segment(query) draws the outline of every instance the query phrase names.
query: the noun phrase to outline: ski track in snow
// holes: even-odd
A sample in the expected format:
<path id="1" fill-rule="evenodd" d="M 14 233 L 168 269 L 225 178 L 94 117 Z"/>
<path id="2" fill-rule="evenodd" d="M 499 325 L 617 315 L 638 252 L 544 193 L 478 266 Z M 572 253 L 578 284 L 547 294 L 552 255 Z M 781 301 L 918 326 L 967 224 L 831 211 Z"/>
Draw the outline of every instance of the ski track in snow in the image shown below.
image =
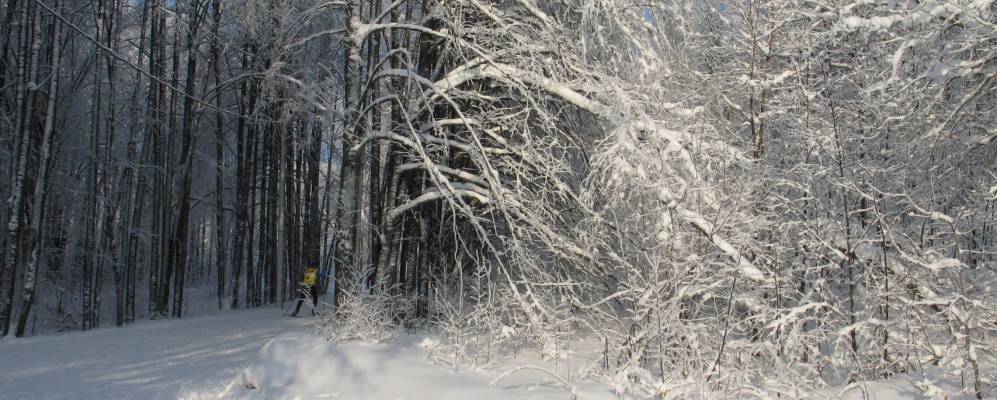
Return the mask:
<path id="1" fill-rule="evenodd" d="M 124 328 L 108 327 L 86 332 L 73 332 L 22 339 L 0 339 L 0 399 L 49 399 L 53 400 L 122 399 L 216 399 L 226 386 L 259 352 L 266 343 L 280 334 L 310 330 L 311 318 L 285 318 L 275 306 L 261 309 L 228 312 L 208 317 L 175 320 L 141 321 Z"/>

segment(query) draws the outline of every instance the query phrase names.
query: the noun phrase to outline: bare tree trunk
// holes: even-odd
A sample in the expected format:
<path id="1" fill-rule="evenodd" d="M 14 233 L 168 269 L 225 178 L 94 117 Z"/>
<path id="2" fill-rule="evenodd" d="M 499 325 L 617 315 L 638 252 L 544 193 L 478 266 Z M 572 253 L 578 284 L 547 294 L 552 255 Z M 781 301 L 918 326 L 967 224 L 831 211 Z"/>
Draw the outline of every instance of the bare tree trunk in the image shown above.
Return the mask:
<path id="1" fill-rule="evenodd" d="M 36 9 L 32 19 L 34 24 L 29 26 L 29 8 L 26 4 L 21 11 L 21 19 L 25 32 L 31 28 L 30 41 L 25 41 L 23 55 L 28 55 L 29 62 L 17 71 L 17 98 L 15 104 L 19 111 L 16 129 L 19 138 L 16 167 L 7 204 L 7 213 L 9 220 L 6 226 L 4 261 L 0 286 L 8 289 L 7 293 L 0 293 L 0 325 L 2 325 L 2 337 L 9 333 L 15 289 L 14 282 L 21 259 L 21 242 L 19 234 L 22 230 L 28 162 L 32 136 L 29 130 L 30 115 L 33 114 L 33 103 L 36 88 L 34 84 L 37 74 L 38 55 L 40 44 L 40 18 Z"/>
<path id="2" fill-rule="evenodd" d="M 153 190 L 152 191 L 152 217 L 150 241 L 148 309 L 153 318 L 159 313 L 158 300 L 160 288 L 163 284 L 160 280 L 162 265 L 162 243 L 165 238 L 162 234 L 166 223 L 164 219 L 164 209 L 168 203 L 164 170 L 167 160 L 164 159 L 167 152 L 164 147 L 165 111 L 165 86 L 163 82 L 166 61 L 165 54 L 165 29 L 166 19 L 164 13 L 162 0 L 157 0 L 154 9 L 150 48 L 150 68 L 155 79 L 150 80 L 149 101 L 149 113 L 153 115 L 150 129 L 153 168 L 151 169 Z"/>
<path id="3" fill-rule="evenodd" d="M 300 136 L 304 130 L 301 122 L 293 121 L 282 137 L 286 138 L 282 146 L 284 151 L 284 171 L 282 181 L 284 197 L 282 242 L 285 243 L 283 253 L 287 256 L 283 257 L 284 277 L 280 279 L 282 291 L 286 294 L 293 293 L 294 289 L 290 286 L 295 282 L 300 282 L 303 275 L 305 266 L 301 257 L 302 244 L 301 223 L 301 204 L 299 200 L 301 196 L 301 158 L 299 149 L 304 141 Z"/>
<path id="4" fill-rule="evenodd" d="M 179 114 L 177 108 L 177 98 L 181 94 L 171 89 L 169 100 L 170 109 L 169 114 L 169 134 L 166 138 L 165 148 L 163 153 L 165 176 L 163 181 L 164 187 L 162 196 L 166 206 L 161 209 L 163 223 L 161 233 L 161 263 L 159 292 L 157 296 L 156 306 L 157 314 L 164 316 L 170 314 L 170 293 L 177 265 L 172 257 L 176 255 L 173 249 L 177 226 L 174 219 L 174 210 L 172 206 L 176 200 L 175 192 L 176 180 L 176 161 L 177 120 Z M 173 38 L 171 72 L 171 87 L 178 87 L 180 79 L 180 28 L 175 21 L 173 28 Z"/>
<path id="5" fill-rule="evenodd" d="M 279 201 L 282 182 L 279 182 L 283 176 L 281 162 L 284 156 L 282 150 L 283 134 L 278 126 L 278 122 L 269 122 L 267 128 L 267 141 L 264 150 L 268 158 L 266 163 L 268 170 L 266 174 L 266 181 L 265 204 L 266 210 L 264 218 L 265 224 L 265 240 L 261 240 L 260 246 L 265 255 L 261 279 L 263 283 L 263 304 L 277 302 L 278 271 L 283 264 L 278 251 L 280 247 L 280 239 L 281 219 L 277 214 L 282 214 L 284 210 Z M 279 111 L 275 110 L 276 105 L 271 105 L 271 110 L 267 113 L 272 121 L 281 121 Z"/>
<path id="6" fill-rule="evenodd" d="M 334 221 L 334 230 L 332 244 L 332 258 L 334 278 L 334 308 L 337 310 L 345 293 L 343 287 L 346 282 L 350 265 L 342 261 L 347 255 L 338 250 L 346 244 L 340 242 L 348 239 L 341 232 L 346 223 L 343 219 L 345 203 L 344 196 L 346 185 L 347 172 L 352 166 L 348 155 L 349 145 L 352 135 L 348 130 L 348 124 L 345 120 L 341 129 L 342 135 L 340 139 L 341 144 L 338 186 L 335 205 L 336 209 Z M 343 104 L 344 113 L 349 117 L 352 104 L 350 98 L 351 81 L 349 73 L 351 64 L 349 57 L 344 57 L 344 75 L 345 73 Z"/>
<path id="7" fill-rule="evenodd" d="M 173 316 L 180 318 L 182 314 L 185 277 L 188 260 L 188 244 L 191 194 L 192 166 L 194 154 L 194 147 L 197 137 L 195 133 L 199 111 L 195 109 L 194 99 L 190 96 L 195 90 L 197 67 L 196 37 L 200 24 L 200 0 L 194 0 L 188 3 L 188 30 L 186 38 L 187 55 L 186 76 L 184 90 L 188 95 L 184 97 L 183 108 L 184 121 L 182 129 L 181 166 L 181 189 L 178 195 L 179 204 L 177 221 L 168 259 L 169 268 L 175 271 L 173 297 Z"/>
<path id="8" fill-rule="evenodd" d="M 92 327 L 96 329 L 100 325 L 102 306 L 102 292 L 104 280 L 106 225 L 107 202 L 109 186 L 110 171 L 104 163 L 111 149 L 111 126 L 102 127 L 104 97 L 102 77 L 102 58 L 98 54 L 95 59 L 93 94 L 95 100 L 91 117 L 92 121 L 92 138 L 91 185 L 92 207 L 89 217 L 92 235 L 88 237 L 87 249 L 92 276 L 87 276 L 88 280 L 92 279 L 91 309 L 90 315 Z M 100 0 L 97 4 L 95 39 L 100 42 L 108 36 L 105 31 L 107 24 L 107 0 Z M 105 144 L 101 143 L 102 131 L 105 136 Z M 107 108 L 113 108 L 112 102 Z"/>
<path id="9" fill-rule="evenodd" d="M 275 210 L 276 218 L 274 230 L 276 243 L 274 248 L 275 258 L 274 262 L 273 296 L 273 302 L 283 305 L 284 297 L 285 272 L 288 267 L 287 258 L 287 247 L 286 241 L 287 221 L 285 217 L 287 185 L 287 163 L 288 133 L 284 126 L 278 127 L 279 154 L 276 158 L 276 165 L 279 172 L 274 186 L 277 190 L 277 202 Z"/>
<path id="10" fill-rule="evenodd" d="M 244 265 L 246 260 L 250 259 L 250 249 L 247 245 L 250 235 L 248 233 L 250 213 L 249 209 L 252 198 L 252 184 L 250 178 L 249 168 L 251 157 L 248 153 L 252 148 L 248 131 L 247 120 L 244 116 L 253 112 L 255 107 L 255 91 L 250 88 L 251 81 L 247 80 L 241 80 L 239 89 L 240 107 L 241 115 L 238 120 L 237 135 L 237 190 L 236 223 L 234 246 L 233 285 L 231 305 L 233 309 L 238 308 L 240 294 L 242 274 L 244 270 L 249 271 Z M 244 49 L 242 59 L 242 69 L 250 68 L 248 45 Z M 247 271 L 247 293 L 249 274 Z M 246 106 L 241 105 L 246 101 Z"/>
<path id="11" fill-rule="evenodd" d="M 307 177 L 303 177 L 305 181 L 304 200 L 304 211 L 302 215 L 302 221 L 304 236 L 302 244 L 302 260 L 309 267 L 315 267 L 324 272 L 328 266 L 322 264 L 323 228 L 323 219 L 320 201 L 320 176 L 322 136 L 322 125 L 317 120 L 306 135 L 308 139 L 308 145 L 302 155 L 306 162 Z M 319 293 L 323 293 L 324 287 L 324 282 L 318 282 Z"/>
<path id="12" fill-rule="evenodd" d="M 137 155 L 137 139 L 139 115 L 139 97 L 143 74 L 137 71 L 135 75 L 136 82 L 131 96 L 128 153 L 129 166 L 125 181 L 128 188 L 124 213 L 126 220 L 123 224 L 122 240 L 126 240 L 124 261 L 125 265 L 125 323 L 129 323 L 135 320 L 135 299 L 138 268 L 139 229 L 142 221 L 147 181 L 147 173 L 139 169 L 136 164 L 145 165 L 149 160 L 151 141 L 149 132 L 145 133 L 141 156 Z M 140 32 L 137 65 L 140 70 L 143 66 L 146 43 L 146 26 L 148 22 L 150 2 L 143 4 Z"/>
<path id="13" fill-rule="evenodd" d="M 103 164 L 104 176 L 102 183 L 102 190 L 105 204 L 102 210 L 104 217 L 101 249 L 103 262 L 110 261 L 113 273 L 115 286 L 115 324 L 121 327 L 124 323 L 125 305 L 125 272 L 119 258 L 115 233 L 117 229 L 118 208 L 123 200 L 125 189 L 119 189 L 116 194 L 112 197 L 113 180 L 116 175 L 114 164 L 114 146 L 116 131 L 116 108 L 115 104 L 117 75 L 116 60 L 109 54 L 104 53 L 105 64 L 108 81 L 107 108 L 105 123 L 106 138 Z M 120 24 L 117 22 L 121 11 L 120 0 L 112 0 L 105 4 L 105 46 L 117 52 L 119 45 Z"/>
<path id="14" fill-rule="evenodd" d="M 0 45 L 0 88 L 5 87 L 7 83 L 8 53 L 9 55 L 12 38 L 16 36 L 16 32 L 20 29 L 20 19 L 15 17 L 20 4 L 21 8 L 27 7 L 24 1 L 10 0 L 7 5 L 7 11 L 4 17 L 3 24 L 3 33 Z"/>
<path id="15" fill-rule="evenodd" d="M 320 251 L 322 266 L 327 275 L 319 287 L 321 295 L 327 293 L 330 283 L 334 284 L 334 275 L 336 271 L 335 249 L 338 243 L 339 216 L 341 211 L 340 203 L 341 199 L 342 165 L 338 167 L 340 179 L 336 181 L 336 198 L 333 197 L 333 173 L 332 168 L 335 150 L 335 133 L 330 136 L 328 153 L 325 169 L 326 174 L 324 183 L 321 208 L 315 214 L 322 217 L 322 222 L 315 227 L 321 232 Z M 316 145 L 320 147 L 322 142 L 321 130 L 318 131 Z M 341 132 L 341 124 L 332 126 L 333 132 Z M 316 156 L 316 168 L 320 168 L 320 160 Z M 335 213 L 331 210 L 335 206 Z"/>
<path id="16" fill-rule="evenodd" d="M 28 266 L 25 273 L 23 299 L 15 335 L 22 338 L 25 334 L 29 315 L 34 301 L 37 284 L 37 277 L 40 254 L 44 247 L 45 238 L 44 221 L 45 200 L 49 174 L 51 144 L 54 139 L 53 134 L 60 73 L 59 69 L 61 58 L 61 37 L 62 23 L 55 22 L 52 44 L 51 62 L 52 76 L 50 80 L 46 111 L 45 123 L 40 144 L 37 176 L 35 181 L 34 194 L 32 201 L 30 230 L 32 239 Z M 54 8 L 59 9 L 59 2 L 56 0 Z"/>
<path id="17" fill-rule="evenodd" d="M 249 149 L 251 158 L 248 167 L 249 178 L 248 183 L 248 195 L 246 207 L 248 222 L 248 239 L 245 247 L 247 255 L 246 269 L 247 277 L 246 302 L 248 306 L 259 306 L 260 290 L 259 270 L 262 269 L 262 260 L 265 255 L 261 252 L 257 253 L 255 247 L 256 236 L 259 229 L 260 240 L 263 240 L 262 219 L 262 209 L 265 204 L 262 190 L 256 190 L 264 185 L 259 180 L 259 168 L 262 163 L 260 155 L 261 140 L 258 127 L 252 126 L 249 130 L 249 135 L 247 139 L 251 145 Z M 251 104 L 255 107 L 256 93 L 251 95 Z M 258 214 L 256 204 L 260 204 L 260 211 Z M 256 199 L 259 191 L 259 200 Z"/>
<path id="18" fill-rule="evenodd" d="M 216 111 L 215 116 L 216 164 L 215 221 L 216 255 L 216 268 L 218 305 L 219 309 L 223 308 L 226 294 L 225 283 L 226 279 L 227 249 L 226 232 L 227 228 L 224 204 L 224 146 L 225 142 L 224 125 L 224 114 L 220 111 Z M 219 31 L 221 15 L 221 0 L 213 0 L 212 5 L 213 12 L 212 17 L 211 62 L 215 88 L 220 91 L 221 78 L 220 67 L 220 58 Z M 222 105 L 222 98 L 221 93 L 215 93 L 215 106 L 221 109 Z"/>
<path id="19" fill-rule="evenodd" d="M 845 256 L 840 262 L 840 267 L 846 269 L 846 276 L 848 283 L 848 315 L 850 326 L 850 345 L 854 357 L 858 357 L 859 346 L 855 326 L 857 319 L 856 304 L 857 284 L 855 276 L 855 262 L 852 258 L 851 219 L 851 213 L 847 191 L 841 191 L 841 198 L 843 210 L 843 224 L 845 243 Z M 844 179 L 846 175 L 844 166 L 846 162 L 846 156 L 843 139 L 837 122 L 836 103 L 831 92 L 829 96 L 829 110 L 831 114 L 831 122 L 835 137 L 837 156 L 836 162 L 839 178 Z M 824 74 L 826 83 L 828 73 L 825 67 Z"/>

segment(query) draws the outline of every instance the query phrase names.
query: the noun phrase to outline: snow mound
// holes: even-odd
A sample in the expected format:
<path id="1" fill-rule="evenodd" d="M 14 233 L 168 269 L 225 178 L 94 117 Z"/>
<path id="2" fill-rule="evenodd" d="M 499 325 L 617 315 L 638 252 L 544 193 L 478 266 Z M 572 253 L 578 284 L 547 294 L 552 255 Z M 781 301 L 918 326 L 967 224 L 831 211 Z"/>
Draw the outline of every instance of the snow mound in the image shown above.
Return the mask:
<path id="1" fill-rule="evenodd" d="M 256 359 L 243 369 L 227 387 L 221 398 L 250 400 L 273 399 L 333 399 L 478 400 L 525 399 L 529 400 L 614 399 L 608 387 L 593 390 L 591 385 L 573 395 L 563 382 L 540 372 L 531 375 L 525 372 L 516 372 L 517 379 L 503 379 L 492 384 L 496 377 L 480 371 L 457 371 L 427 362 L 427 344 L 433 340 L 422 337 L 406 336 L 385 344 L 333 343 L 314 335 L 303 333 L 290 333 L 275 338 L 261 349 Z"/>
<path id="2" fill-rule="evenodd" d="M 252 390 L 247 397 L 255 399 L 284 398 L 292 398 L 286 394 L 294 393 L 296 397 L 314 398 L 326 393 L 323 379 L 318 379 L 326 371 L 335 370 L 337 359 L 330 357 L 307 356 L 315 349 L 322 349 L 325 345 L 325 341 L 306 333 L 297 332 L 281 335 L 267 343 L 260 351 L 255 361 L 241 372 L 234 382 L 229 387 L 228 391 L 232 394 L 232 389 L 237 388 Z"/>

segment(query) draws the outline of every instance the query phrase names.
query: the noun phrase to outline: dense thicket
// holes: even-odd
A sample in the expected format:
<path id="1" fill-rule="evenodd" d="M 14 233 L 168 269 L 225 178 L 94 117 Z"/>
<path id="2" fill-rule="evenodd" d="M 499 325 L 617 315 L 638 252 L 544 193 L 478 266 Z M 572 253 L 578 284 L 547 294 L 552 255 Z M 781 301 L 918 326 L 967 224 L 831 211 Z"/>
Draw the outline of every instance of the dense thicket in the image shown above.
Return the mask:
<path id="1" fill-rule="evenodd" d="M 617 381 L 621 391 L 657 396 L 797 396 L 814 388 L 928 369 L 961 376 L 965 392 L 980 398 L 992 392 L 994 352 L 997 197 L 997 24 L 993 0 L 866 1 L 404 0 L 144 0 L 8 0 L 3 3 L 0 64 L 3 217 L 0 328 L 21 335 L 34 329 L 90 329 L 112 320 L 119 326 L 143 317 L 182 316 L 194 303 L 222 307 L 254 307 L 291 299 L 307 265 L 330 272 L 319 288 L 330 291 L 343 326 L 362 315 L 387 323 L 428 320 L 453 338 L 453 352 L 474 363 L 503 345 L 524 340 L 551 355 L 566 341 L 583 337 L 600 340 L 607 350 L 600 370 Z"/>

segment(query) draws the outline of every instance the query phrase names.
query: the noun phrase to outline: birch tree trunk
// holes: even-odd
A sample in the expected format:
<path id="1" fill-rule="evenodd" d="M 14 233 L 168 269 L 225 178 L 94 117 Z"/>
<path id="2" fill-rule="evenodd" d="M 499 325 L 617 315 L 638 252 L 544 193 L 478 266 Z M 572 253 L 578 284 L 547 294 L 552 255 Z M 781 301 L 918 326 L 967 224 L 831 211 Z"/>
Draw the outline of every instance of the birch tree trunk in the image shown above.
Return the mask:
<path id="1" fill-rule="evenodd" d="M 52 44 L 51 57 L 51 64 L 52 76 L 49 82 L 45 120 L 40 145 L 37 174 L 33 190 L 34 194 L 32 200 L 30 229 L 31 239 L 30 255 L 24 278 L 23 299 L 15 335 L 22 338 L 26 331 L 29 317 L 34 300 L 37 286 L 40 254 L 44 251 L 45 235 L 45 211 L 50 164 L 51 144 L 54 139 L 54 128 L 60 76 L 61 48 L 61 36 L 62 26 L 61 22 L 55 22 Z M 56 0 L 53 8 L 59 9 L 60 1 Z"/>
<path id="2" fill-rule="evenodd" d="M 22 53 L 28 55 L 29 62 L 18 71 L 17 104 L 19 115 L 17 129 L 19 140 L 16 168 L 9 197 L 7 201 L 7 213 L 9 220 L 6 226 L 6 246 L 2 280 L 0 280 L 0 287 L 9 288 L 7 293 L 0 294 L 0 325 L 2 325 L 2 337 L 9 333 L 15 289 L 14 281 L 23 258 L 21 251 L 21 233 L 23 228 L 25 208 L 27 171 L 32 143 L 30 128 L 31 117 L 34 113 L 34 100 L 37 90 L 36 84 L 39 54 L 41 42 L 40 11 L 36 8 L 33 14 L 31 25 L 28 24 L 29 7 L 25 5 L 22 9 L 22 22 L 25 29 L 31 29 L 30 41 L 26 41 L 25 47 L 30 46 L 30 50 Z"/>

